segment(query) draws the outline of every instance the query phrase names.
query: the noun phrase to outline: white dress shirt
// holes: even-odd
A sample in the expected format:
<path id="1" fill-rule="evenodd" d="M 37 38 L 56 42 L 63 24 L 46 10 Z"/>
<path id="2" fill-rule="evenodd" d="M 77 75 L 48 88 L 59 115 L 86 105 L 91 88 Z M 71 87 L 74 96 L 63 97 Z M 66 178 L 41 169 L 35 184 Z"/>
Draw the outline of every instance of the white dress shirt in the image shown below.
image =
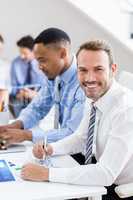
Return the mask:
<path id="1" fill-rule="evenodd" d="M 133 92 L 125 88 L 120 85 L 114 80 L 112 85 L 106 94 L 99 99 L 95 104 L 97 108 L 97 117 L 95 129 L 94 143 L 93 148 L 93 152 L 97 160 L 97 164 L 82 165 L 77 167 L 71 168 L 50 168 L 49 173 L 49 180 L 52 182 L 58 182 L 74 184 L 85 185 L 93 185 L 108 186 L 113 183 L 118 184 L 122 184 L 126 183 L 133 182 L 133 172 L 132 174 L 133 166 Z M 84 151 L 88 128 L 89 123 L 90 105 L 90 101 L 87 97 L 84 113 L 84 116 L 79 127 L 76 132 L 72 135 L 56 143 L 52 143 L 54 154 L 66 154 L 75 153 L 79 152 Z"/>

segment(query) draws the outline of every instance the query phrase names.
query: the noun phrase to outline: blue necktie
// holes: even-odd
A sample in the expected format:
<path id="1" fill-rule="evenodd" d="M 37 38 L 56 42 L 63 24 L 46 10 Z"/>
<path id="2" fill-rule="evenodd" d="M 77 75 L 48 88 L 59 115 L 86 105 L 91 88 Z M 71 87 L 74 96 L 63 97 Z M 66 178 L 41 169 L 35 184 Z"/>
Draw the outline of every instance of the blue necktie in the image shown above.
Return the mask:
<path id="1" fill-rule="evenodd" d="M 90 118 L 88 130 L 88 135 L 86 145 L 85 161 L 85 164 L 90 164 L 92 160 L 92 156 L 93 144 L 94 128 L 95 126 L 96 110 L 96 108 L 92 105 L 90 116 Z"/>
<path id="2" fill-rule="evenodd" d="M 55 109 L 54 124 L 54 128 L 57 129 L 58 129 L 59 125 L 59 121 L 60 111 L 59 112 L 60 104 L 60 79 L 58 76 L 55 80 Z"/>
<path id="3" fill-rule="evenodd" d="M 25 82 L 26 85 L 32 84 L 31 83 L 32 76 L 31 78 L 32 65 L 30 61 L 27 65 L 27 74 Z"/>

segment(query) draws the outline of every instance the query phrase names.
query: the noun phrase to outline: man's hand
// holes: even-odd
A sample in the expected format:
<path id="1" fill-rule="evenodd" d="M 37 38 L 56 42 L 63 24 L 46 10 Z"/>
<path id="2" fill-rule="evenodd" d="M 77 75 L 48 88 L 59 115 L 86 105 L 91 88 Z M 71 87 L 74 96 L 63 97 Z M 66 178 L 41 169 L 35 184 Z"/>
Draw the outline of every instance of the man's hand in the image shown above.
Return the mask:
<path id="1" fill-rule="evenodd" d="M 37 95 L 37 91 L 33 90 L 34 89 L 24 88 L 23 90 L 24 94 L 24 98 L 31 100 Z"/>
<path id="2" fill-rule="evenodd" d="M 21 91 L 20 89 L 18 93 L 17 91 L 16 97 L 18 100 L 23 101 L 24 101 L 25 97 L 24 99 L 24 92 L 22 88 Z"/>
<path id="3" fill-rule="evenodd" d="M 24 165 L 21 172 L 21 177 L 26 180 L 39 181 L 48 181 L 49 177 L 49 169 L 44 167 L 45 166 L 41 166 L 36 164 L 29 163 L 29 164 Z"/>
<path id="4" fill-rule="evenodd" d="M 3 125 L 0 126 L 0 134 L 4 132 L 8 129 L 23 129 L 23 125 L 21 121 L 19 120 L 16 121 L 11 124 Z"/>
<path id="5" fill-rule="evenodd" d="M 33 153 L 33 154 L 36 158 L 41 159 L 48 155 L 52 155 L 53 151 L 53 149 L 51 145 L 47 145 L 47 148 L 45 149 L 43 144 L 44 143 L 40 142 L 38 143 L 33 146 L 33 151 L 32 149 Z"/>
<path id="6" fill-rule="evenodd" d="M 18 99 L 22 101 L 27 100 L 31 100 L 37 95 L 37 91 L 33 90 L 34 89 L 25 88 L 23 89 L 22 89 L 18 92 L 16 96 L 17 98 Z"/>
<path id="7" fill-rule="evenodd" d="M 11 128 L 10 125 L 1 125 L 0 128 L 0 134 L 4 132 L 8 129 Z"/>
<path id="8" fill-rule="evenodd" d="M 6 130 L 0 133 L 0 139 L 4 141 L 5 145 L 4 143 L 5 148 L 6 148 L 11 145 L 11 144 L 16 143 L 22 142 L 26 140 L 32 140 L 32 132 L 27 130 L 15 129 L 6 129 Z"/>

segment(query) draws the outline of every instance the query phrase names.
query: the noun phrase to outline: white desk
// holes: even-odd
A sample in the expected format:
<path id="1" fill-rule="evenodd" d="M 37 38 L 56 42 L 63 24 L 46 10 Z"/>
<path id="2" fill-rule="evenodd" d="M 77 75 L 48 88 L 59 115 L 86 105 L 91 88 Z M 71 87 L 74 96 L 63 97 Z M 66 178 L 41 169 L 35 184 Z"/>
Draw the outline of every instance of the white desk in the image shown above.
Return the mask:
<path id="1" fill-rule="evenodd" d="M 79 186 L 67 184 L 63 184 L 44 182 L 35 182 L 25 181 L 23 180 L 19 177 L 20 171 L 16 171 L 18 172 L 15 172 L 16 181 L 6 182 L 4 182 L 0 183 L 0 199 L 9 200 L 13 199 L 14 200 L 58 200 L 74 198 L 87 197 L 92 197 L 89 199 L 94 200 L 101 200 L 101 196 L 106 193 L 106 189 L 103 187 L 97 187 Z M 20 165 L 24 164 L 25 160 L 30 162 L 33 158 L 31 152 L 31 146 L 30 148 L 28 144 L 27 150 L 26 152 L 16 153 L 0 154 L 0 159 L 4 159 L 8 161 L 14 162 L 16 164 L 20 166 Z M 61 156 L 59 157 L 54 158 L 55 162 L 55 165 L 59 166 L 66 166 L 70 167 L 78 165 L 76 164 L 78 163 L 69 156 Z"/>

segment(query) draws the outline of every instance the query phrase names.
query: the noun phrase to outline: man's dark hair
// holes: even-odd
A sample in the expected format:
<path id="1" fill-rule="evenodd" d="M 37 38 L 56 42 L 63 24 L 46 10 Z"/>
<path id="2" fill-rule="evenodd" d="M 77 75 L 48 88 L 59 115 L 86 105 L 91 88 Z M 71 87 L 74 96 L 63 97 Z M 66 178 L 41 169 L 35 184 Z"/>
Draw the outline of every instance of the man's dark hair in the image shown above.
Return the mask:
<path id="1" fill-rule="evenodd" d="M 67 33 L 62 30 L 61 30 L 57 28 L 49 28 L 43 31 L 35 38 L 34 43 L 34 44 L 39 43 L 43 43 L 45 45 L 54 44 L 63 42 L 64 43 L 69 42 L 67 43 L 71 43 L 71 41 Z"/>
<path id="2" fill-rule="evenodd" d="M 0 42 L 3 43 L 4 43 L 4 40 L 1 34 L 0 35 Z"/>
<path id="3" fill-rule="evenodd" d="M 34 43 L 34 39 L 29 35 L 22 37 L 21 39 L 17 41 L 17 45 L 18 47 L 27 48 L 31 50 L 33 49 Z"/>

